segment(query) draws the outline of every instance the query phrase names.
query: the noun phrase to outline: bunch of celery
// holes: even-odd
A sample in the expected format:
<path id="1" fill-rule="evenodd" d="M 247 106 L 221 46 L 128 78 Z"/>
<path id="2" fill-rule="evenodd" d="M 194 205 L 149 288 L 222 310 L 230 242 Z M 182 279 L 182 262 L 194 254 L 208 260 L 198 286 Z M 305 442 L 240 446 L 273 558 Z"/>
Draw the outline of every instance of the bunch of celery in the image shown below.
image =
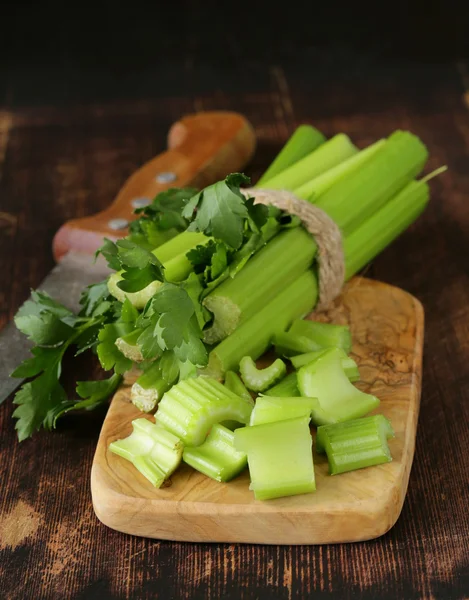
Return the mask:
<path id="1" fill-rule="evenodd" d="M 140 210 L 128 237 L 115 243 L 107 240 L 100 251 L 115 272 L 107 281 L 90 287 L 83 293 L 81 313 L 75 316 L 43 294 L 37 294 L 19 310 L 15 324 L 36 344 L 32 357 L 15 371 L 14 376 L 34 378 L 17 392 L 15 416 L 21 440 L 41 427 L 52 428 L 61 414 L 76 408 L 95 408 L 115 390 L 124 372 L 136 365 L 142 373 L 132 391 L 133 402 L 144 411 L 153 412 L 164 393 L 176 383 L 201 373 L 221 381 L 228 370 L 236 370 L 243 355 L 256 360 L 276 338 L 278 344 L 292 321 L 309 313 L 315 306 L 318 293 L 317 248 L 313 238 L 304 230 L 298 219 L 275 208 L 255 204 L 241 193 L 240 186 L 250 183 L 243 175 L 235 174 L 201 191 L 173 189 L 158 195 L 150 206 Z M 331 216 L 343 231 L 347 278 L 352 276 L 407 227 L 425 207 L 429 196 L 427 179 L 415 180 L 428 158 L 424 145 L 412 134 L 399 131 L 360 152 L 343 133 L 328 141 L 315 129 L 304 126 L 295 133 L 261 180 L 262 187 L 288 188 L 301 197 L 315 203 Z M 76 390 L 82 399 L 78 404 L 68 400 L 60 383 L 61 363 L 65 350 L 71 346 L 96 352 L 104 370 L 113 372 L 106 381 L 81 382 Z M 304 353 L 317 350 L 296 339 Z"/>

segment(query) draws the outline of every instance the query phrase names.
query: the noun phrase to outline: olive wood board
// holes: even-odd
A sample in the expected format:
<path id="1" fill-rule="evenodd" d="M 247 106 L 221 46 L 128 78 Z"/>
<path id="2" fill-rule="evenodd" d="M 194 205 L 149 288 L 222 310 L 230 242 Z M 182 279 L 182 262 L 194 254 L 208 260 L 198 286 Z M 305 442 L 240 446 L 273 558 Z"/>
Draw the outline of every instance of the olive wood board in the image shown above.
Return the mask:
<path id="1" fill-rule="evenodd" d="M 405 499 L 414 452 L 420 397 L 424 321 L 423 308 L 418 300 L 401 289 L 369 279 L 356 277 L 345 286 L 341 296 L 330 310 L 314 317 L 320 320 L 350 325 L 353 339 L 352 355 L 359 365 L 361 377 L 358 387 L 379 397 L 382 403 L 375 412 L 384 414 L 391 422 L 396 434 L 389 442 L 393 462 L 334 476 L 328 475 L 327 459 L 314 453 L 317 491 L 313 493 L 258 502 L 249 488 L 249 474 L 247 469 L 230 483 L 221 484 L 183 464 L 173 475 L 166 486 L 157 490 L 127 461 L 107 450 L 111 442 L 130 434 L 132 420 L 143 415 L 129 402 L 130 386 L 125 386 L 114 396 L 101 431 L 91 472 L 91 487 L 94 509 L 99 519 L 110 528 L 133 535 L 177 541 L 276 544 L 321 544 L 369 540 L 385 534 L 397 521 Z"/>

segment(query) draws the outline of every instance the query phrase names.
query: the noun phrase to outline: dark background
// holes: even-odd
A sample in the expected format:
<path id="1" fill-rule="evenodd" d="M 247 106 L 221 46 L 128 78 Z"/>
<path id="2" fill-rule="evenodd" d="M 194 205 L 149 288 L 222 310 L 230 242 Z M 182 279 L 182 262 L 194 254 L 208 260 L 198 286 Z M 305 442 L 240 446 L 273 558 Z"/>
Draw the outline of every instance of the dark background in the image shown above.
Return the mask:
<path id="1" fill-rule="evenodd" d="M 428 170 L 447 163 L 449 172 L 432 183 L 432 201 L 426 213 L 371 265 L 366 274 L 407 289 L 423 302 L 427 316 L 422 402 L 415 460 L 403 513 L 395 527 L 385 537 L 370 543 L 302 548 L 167 543 L 128 537 L 106 529 L 94 517 L 89 494 L 89 472 L 103 412 L 70 418 L 53 434 L 42 433 L 19 446 L 15 440 L 9 400 L 0 407 L 0 598 L 270 598 L 277 599 L 304 598 L 438 598 L 449 600 L 469 597 L 468 447 L 469 349 L 469 7 L 450 2 L 393 2 L 367 8 L 361 3 L 309 3 L 306 9 L 295 3 L 221 2 L 156 2 L 146 7 L 140 3 L 102 3 L 14 2 L 0 7 L 0 324 L 6 323 L 53 264 L 50 248 L 53 234 L 66 219 L 93 213 L 109 204 L 126 178 L 145 161 L 163 150 L 169 125 L 185 113 L 207 109 L 229 109 L 244 113 L 254 125 L 260 146 L 248 172 L 259 175 L 297 125 L 309 121 L 328 135 L 344 130 L 361 147 L 401 127 L 419 134 L 431 150 Z"/>

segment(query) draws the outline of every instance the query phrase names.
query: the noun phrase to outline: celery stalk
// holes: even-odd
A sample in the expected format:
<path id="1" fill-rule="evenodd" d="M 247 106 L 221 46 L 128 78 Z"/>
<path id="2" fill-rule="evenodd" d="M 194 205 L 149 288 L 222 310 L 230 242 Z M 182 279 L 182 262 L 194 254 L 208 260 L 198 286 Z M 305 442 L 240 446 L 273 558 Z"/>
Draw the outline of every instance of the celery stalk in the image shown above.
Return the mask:
<path id="1" fill-rule="evenodd" d="M 209 242 L 210 238 L 201 233 L 187 231 L 181 233 L 153 251 L 163 264 L 165 268 L 165 276 L 168 281 L 175 282 L 181 282 L 192 270 L 192 265 L 186 256 L 187 252 L 198 245 L 204 245 Z M 125 292 L 118 287 L 118 283 L 122 280 L 121 272 L 117 272 L 110 275 L 108 279 L 108 287 L 109 293 L 122 303 L 127 297 L 133 305 L 139 309 L 143 309 L 147 302 L 154 296 L 158 289 L 162 284 L 158 281 L 154 281 L 143 289 L 137 292 Z"/>
<path id="2" fill-rule="evenodd" d="M 203 332 L 206 343 L 213 344 L 225 338 L 244 322 L 259 311 L 266 304 L 266 298 L 272 298 L 297 278 L 311 266 L 317 250 L 314 240 L 303 228 L 297 227 L 280 233 L 267 244 L 264 248 L 254 255 L 242 270 L 234 277 L 223 282 L 205 298 L 203 304 L 213 315 L 213 325 Z"/>
<path id="3" fill-rule="evenodd" d="M 134 362 L 143 362 L 144 359 L 140 348 L 137 344 L 137 341 L 142 331 L 141 329 L 136 329 L 128 334 L 124 336 L 117 338 L 115 343 L 120 352 L 127 358 L 128 358 Z"/>
<path id="4" fill-rule="evenodd" d="M 407 228 L 424 210 L 429 200 L 429 186 L 424 180 L 410 182 L 395 196 L 381 208 L 361 224 L 349 235 L 344 237 L 344 249 L 346 269 L 346 279 L 350 278 L 374 258 Z"/>
<path id="5" fill-rule="evenodd" d="M 427 149 L 417 137 L 408 132 L 396 131 L 388 139 L 384 146 L 369 160 L 364 163 L 361 168 L 340 180 L 316 200 L 316 205 L 323 209 L 337 224 L 342 230 L 346 237 L 356 229 L 383 206 L 421 171 L 428 156 Z"/>
<path id="6" fill-rule="evenodd" d="M 183 454 L 183 461 L 205 475 L 219 482 L 226 482 L 237 476 L 247 466 L 247 458 L 245 453 L 236 450 L 234 446 L 234 433 L 225 427 L 219 424 L 214 424 L 206 440 L 200 446 L 194 447 L 185 447 Z"/>
<path id="7" fill-rule="evenodd" d="M 175 435 L 144 418 L 132 421 L 133 432 L 126 438 L 111 443 L 109 447 L 110 451 L 130 461 L 154 486 L 159 488 L 162 484 L 175 470 L 182 460 L 183 446 L 180 440 Z"/>
<path id="8" fill-rule="evenodd" d="M 294 132 L 267 170 L 262 176 L 257 183 L 257 187 L 261 187 L 272 178 L 285 170 L 313 151 L 326 141 L 322 133 L 313 127 L 308 125 L 300 125 Z"/>
<path id="9" fill-rule="evenodd" d="M 360 378 L 358 367 L 355 361 L 350 357 L 344 354 L 343 358 L 341 360 L 341 365 L 347 377 L 351 382 L 358 381 Z M 291 362 L 295 369 L 299 369 L 303 366 L 308 364 L 314 361 L 326 351 L 327 349 L 298 355 L 290 358 Z"/>
<path id="10" fill-rule="evenodd" d="M 313 409 L 312 420 L 316 425 L 325 425 L 349 420 L 364 416 L 379 405 L 379 400 L 374 396 L 360 391 L 349 381 L 342 367 L 342 363 L 345 353 L 341 349 L 333 348 L 325 351 L 314 361 L 302 367 L 298 372 L 298 386 L 302 396 L 318 398 L 320 407 L 317 411 Z"/>
<path id="11" fill-rule="evenodd" d="M 295 397 L 300 396 L 300 392 L 297 385 L 297 374 L 294 372 L 289 374 L 281 381 L 276 385 L 264 392 L 264 395 L 275 397 Z"/>
<path id="12" fill-rule="evenodd" d="M 382 415 L 371 416 L 333 425 L 321 426 L 317 429 L 316 446 L 317 452 L 327 454 L 331 475 L 338 474 L 391 461 L 392 459 L 389 449 L 387 440 L 395 435 L 389 421 Z"/>
<path id="13" fill-rule="evenodd" d="M 253 406 L 253 401 L 237 396 L 220 383 L 210 378 L 199 377 L 192 379 L 181 381 L 166 392 L 159 404 L 156 419 L 158 423 L 176 435 L 188 446 L 198 446 L 204 441 L 211 427 L 216 423 L 227 421 L 236 421 L 242 424 L 248 423 Z"/>
<path id="14" fill-rule="evenodd" d="M 336 347 L 343 349 L 346 353 L 350 352 L 352 344 L 350 330 L 348 326 L 319 322 L 307 319 L 294 321 L 288 331 L 293 334 L 306 337 L 318 344 L 321 348 Z"/>
<path id="15" fill-rule="evenodd" d="M 251 481 L 250 488 L 254 493 L 256 499 L 263 500 L 311 492 L 315 490 L 315 481 L 312 451 L 312 440 L 309 427 L 309 416 L 237 429 L 234 433 L 235 448 L 247 454 Z"/>
<path id="16" fill-rule="evenodd" d="M 321 350 L 322 348 L 318 343 L 305 336 L 296 335 L 290 332 L 280 332 L 274 336 L 273 341 L 277 355 L 288 357 L 298 354 L 301 354 Z"/>
<path id="17" fill-rule="evenodd" d="M 285 397 L 259 396 L 256 401 L 250 420 L 250 426 L 252 426 L 306 416 L 310 417 L 313 409 L 320 407 L 317 398 L 297 397 Z"/>
<path id="18" fill-rule="evenodd" d="M 308 200 L 314 203 L 317 199 L 338 181 L 356 171 L 377 152 L 381 149 L 387 141 L 383 139 L 378 141 L 330 169 L 308 181 L 293 191 L 296 196 L 305 200 Z"/>
<path id="19" fill-rule="evenodd" d="M 263 369 L 257 369 L 256 364 L 250 356 L 244 356 L 240 362 L 240 371 L 242 380 L 249 389 L 256 392 L 261 392 L 266 390 L 272 386 L 286 375 L 286 365 L 281 359 L 277 359 L 267 367 Z"/>
<path id="20" fill-rule="evenodd" d="M 269 346 L 274 335 L 286 329 L 295 318 L 299 318 L 310 312 L 316 303 L 318 291 L 317 279 L 314 273 L 310 271 L 306 271 L 292 283 L 279 293 L 253 316 L 247 320 L 210 352 L 208 365 L 204 371 L 205 375 L 218 379 L 222 379 L 226 371 L 236 369 L 242 357 L 248 355 L 255 359 L 259 358 Z"/>
<path id="21" fill-rule="evenodd" d="M 250 392 L 247 389 L 238 375 L 233 371 L 227 371 L 225 375 L 225 379 L 224 384 L 230 391 L 239 396 L 248 400 L 252 399 Z"/>
<path id="22" fill-rule="evenodd" d="M 269 180 L 263 182 L 263 187 L 270 189 L 287 189 L 294 190 L 305 183 L 341 163 L 359 151 L 345 134 L 338 134 L 315 150 L 288 168 Z"/>

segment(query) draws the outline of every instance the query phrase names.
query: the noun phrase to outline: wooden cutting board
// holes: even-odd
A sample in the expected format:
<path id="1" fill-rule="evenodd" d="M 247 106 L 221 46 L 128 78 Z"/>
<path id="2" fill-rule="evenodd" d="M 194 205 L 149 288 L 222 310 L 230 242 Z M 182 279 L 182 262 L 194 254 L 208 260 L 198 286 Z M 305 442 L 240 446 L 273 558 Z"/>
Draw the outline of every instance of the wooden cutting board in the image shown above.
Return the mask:
<path id="1" fill-rule="evenodd" d="M 381 405 L 376 412 L 383 413 L 391 422 L 396 434 L 390 445 L 393 462 L 332 477 L 327 474 L 327 459 L 314 453 L 317 489 L 315 493 L 257 502 L 249 488 L 249 475 L 247 470 L 232 482 L 219 484 L 183 464 L 165 488 L 157 490 L 128 462 L 108 451 L 109 443 L 130 434 L 132 420 L 143 415 L 129 402 L 130 388 L 122 388 L 113 399 L 101 432 L 91 472 L 91 488 L 95 513 L 105 525 L 122 532 L 160 539 L 200 542 L 236 542 L 270 544 L 313 544 L 349 542 L 373 539 L 387 532 L 397 522 L 405 497 L 414 453 L 420 396 L 424 319 L 422 306 L 414 297 L 398 288 L 364 278 L 354 278 L 347 285 L 333 308 L 321 316 L 321 320 L 350 325 L 353 339 L 353 357 L 357 360 L 361 375 L 360 389 L 380 397 Z"/>

